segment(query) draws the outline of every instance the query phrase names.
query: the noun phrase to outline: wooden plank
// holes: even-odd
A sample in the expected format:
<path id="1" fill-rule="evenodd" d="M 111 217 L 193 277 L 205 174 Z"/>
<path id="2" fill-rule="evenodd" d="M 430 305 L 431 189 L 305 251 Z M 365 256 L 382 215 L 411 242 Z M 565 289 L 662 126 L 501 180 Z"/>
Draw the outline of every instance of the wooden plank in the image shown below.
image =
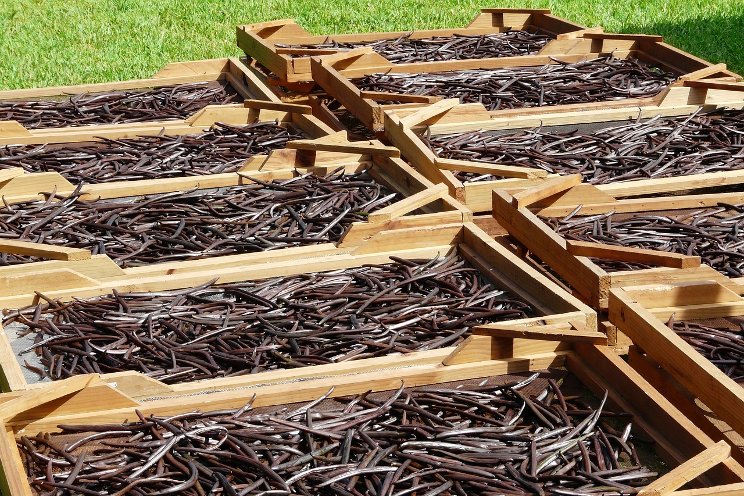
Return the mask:
<path id="1" fill-rule="evenodd" d="M 13 429 L 7 426 L 4 422 L 0 421 L 0 468 L 0 484 L 3 494 L 15 496 L 34 496 L 25 474 L 24 467 L 17 445 Z"/>
<path id="2" fill-rule="evenodd" d="M 448 189 L 446 185 L 442 184 L 437 184 L 403 199 L 383 208 L 369 214 L 368 221 L 374 223 L 383 222 L 387 222 L 407 214 L 448 194 Z"/>
<path id="3" fill-rule="evenodd" d="M 639 492 L 639 496 L 660 496 L 667 495 L 673 491 L 680 488 L 698 477 L 709 469 L 729 458 L 731 451 L 731 446 L 723 440 L 707 448 L 697 455 L 691 458 L 655 480 L 645 487 Z"/>
<path id="4" fill-rule="evenodd" d="M 659 42 L 663 41 L 663 37 L 658 35 L 642 34 L 609 33 L 586 33 L 583 37 L 590 39 L 608 39 L 631 40 L 643 40 L 655 42 Z"/>
<path id="5" fill-rule="evenodd" d="M 412 127 L 448 111 L 459 104 L 459 99 L 455 98 L 442 100 L 422 108 L 413 113 L 406 116 L 400 119 L 400 124 L 407 127 Z"/>
<path id="6" fill-rule="evenodd" d="M 53 287 L 59 289 L 67 289 L 81 287 L 92 287 L 97 286 L 99 282 L 87 276 L 85 276 L 71 269 L 56 269 L 48 271 L 38 272 L 34 272 L 33 268 L 27 266 L 25 272 L 19 275 L 7 276 L 0 279 L 0 296 L 9 296 L 21 293 L 32 292 L 42 288 Z"/>
<path id="7" fill-rule="evenodd" d="M 361 90 L 360 95 L 363 99 L 380 100 L 386 101 L 387 100 L 411 103 L 426 103 L 424 104 L 433 103 L 442 100 L 443 98 L 438 96 L 412 95 L 392 92 L 370 91 Z"/>
<path id="8" fill-rule="evenodd" d="M 740 302 L 744 301 L 741 296 L 717 282 L 705 281 L 687 281 L 678 283 L 654 285 L 635 287 L 624 287 L 625 294 L 639 304 L 646 308 L 693 305 L 700 304 Z"/>
<path id="9" fill-rule="evenodd" d="M 8 181 L 16 177 L 24 175 L 24 169 L 20 167 L 11 167 L 0 171 L 0 183 Z"/>
<path id="10" fill-rule="evenodd" d="M 31 134 L 25 127 L 18 122 L 14 120 L 10 121 L 0 121 L 0 138 L 8 138 L 12 139 L 17 137 L 21 137 L 30 136 Z"/>
<path id="11" fill-rule="evenodd" d="M 243 101 L 245 107 L 251 109 L 265 109 L 274 110 L 291 113 L 304 114 L 312 114 L 312 108 L 307 105 L 294 104 L 261 100 L 247 99 Z"/>
<path id="12" fill-rule="evenodd" d="M 684 86 L 694 88 L 711 89 L 715 89 L 731 91 L 744 91 L 744 83 L 732 82 L 705 80 L 692 80 L 684 82 Z"/>
<path id="13" fill-rule="evenodd" d="M 744 492 L 744 482 L 738 483 L 719 485 L 714 487 L 689 489 L 685 490 L 680 490 L 669 493 L 669 496 L 741 496 Z"/>
<path id="14" fill-rule="evenodd" d="M 741 414 L 744 409 L 744 389 L 707 360 L 648 311 L 632 300 L 623 290 L 614 289 L 610 291 L 609 304 L 610 321 L 625 333 L 653 359 L 672 374 L 676 379 L 694 395 L 698 397 L 723 421 L 727 423 L 739 434 L 744 433 L 744 418 Z"/>
<path id="15" fill-rule="evenodd" d="M 697 70 L 683 75 L 678 78 L 679 82 L 698 80 L 711 76 L 719 72 L 726 71 L 727 67 L 725 63 L 718 63 Z"/>
<path id="16" fill-rule="evenodd" d="M 547 171 L 540 169 L 525 167 L 480 162 L 476 162 L 454 159 L 450 159 L 437 157 L 435 160 L 436 165 L 441 168 L 446 170 L 466 172 L 471 172 L 501 176 L 509 178 L 519 178 L 530 179 L 546 177 L 548 175 Z"/>
<path id="17" fill-rule="evenodd" d="M 40 243 L 7 239 L 0 239 L 0 253 L 4 253 L 29 256 L 59 260 L 73 261 L 91 259 L 91 252 L 86 249 L 82 249 L 51 245 Z"/>
<path id="18" fill-rule="evenodd" d="M 12 400 L 0 404 L 0 421 L 6 421 L 44 402 L 50 402 L 63 397 L 74 394 L 82 390 L 88 386 L 100 382 L 99 376 L 92 374 L 74 376 L 65 380 L 56 381 L 53 388 L 47 388 L 25 393 Z"/>
<path id="19" fill-rule="evenodd" d="M 526 207 L 542 200 L 570 189 L 575 186 L 581 184 L 582 178 L 580 174 L 552 177 L 547 179 L 537 187 L 524 190 L 513 195 L 512 204 L 516 207 Z"/>
<path id="20" fill-rule="evenodd" d="M 658 319 L 663 322 L 667 321 L 672 315 L 678 320 L 703 319 L 728 317 L 732 315 L 744 315 L 744 301 L 739 302 L 723 303 L 710 303 L 693 305 L 662 307 L 648 309 L 649 313 Z"/>
<path id="21" fill-rule="evenodd" d="M 358 141 L 352 142 L 327 142 L 322 138 L 314 140 L 299 140 L 291 141 L 286 144 L 286 148 L 291 149 L 318 151 L 328 151 L 348 153 L 355 153 L 367 155 L 380 155 L 388 157 L 400 157 L 400 152 L 397 148 L 384 145 L 377 140 L 371 140 L 363 142 Z"/>
<path id="22" fill-rule="evenodd" d="M 575 329 L 571 324 L 561 324 L 527 327 L 522 327 L 506 324 L 484 324 L 473 327 L 472 331 L 473 335 L 480 336 L 487 336 L 499 338 L 519 338 L 539 340 L 570 342 L 585 342 L 595 344 L 607 345 L 607 336 L 599 332 L 580 330 Z"/>
<path id="23" fill-rule="evenodd" d="M 516 239 L 548 264 L 580 294 L 597 305 L 609 287 L 609 280 L 606 273 L 584 257 L 578 257 L 568 254 L 566 241 L 525 208 L 513 208 L 510 196 L 498 191 L 493 191 L 493 215 Z"/>
<path id="24" fill-rule="evenodd" d="M 582 256 L 598 258 L 609 260 L 637 263 L 641 263 L 659 266 L 678 268 L 687 268 L 699 266 L 701 262 L 700 256 L 690 256 L 674 253 L 662 252 L 657 250 L 636 248 L 625 246 L 618 246 L 595 242 L 573 241 L 569 240 L 567 243 L 569 253 L 578 256 Z"/>
<path id="25" fill-rule="evenodd" d="M 525 295 L 529 302 L 539 308 L 550 308 L 549 313 L 579 311 L 584 313 L 586 317 L 584 324 L 591 330 L 596 329 L 596 314 L 588 307 L 536 271 L 524 261 L 516 257 L 504 247 L 491 238 L 474 224 L 465 222 L 464 229 L 463 246 L 459 247 L 463 255 L 471 259 L 479 258 L 495 269 L 488 270 L 484 275 L 500 278 L 500 282 L 513 291 Z"/>
<path id="26" fill-rule="evenodd" d="M 24 390 L 27 386 L 27 382 L 25 378 L 16 354 L 11 345 L 6 333 L 2 332 L 2 328 L 0 325 L 0 365 L 0 391 L 5 392 L 11 391 Z"/>

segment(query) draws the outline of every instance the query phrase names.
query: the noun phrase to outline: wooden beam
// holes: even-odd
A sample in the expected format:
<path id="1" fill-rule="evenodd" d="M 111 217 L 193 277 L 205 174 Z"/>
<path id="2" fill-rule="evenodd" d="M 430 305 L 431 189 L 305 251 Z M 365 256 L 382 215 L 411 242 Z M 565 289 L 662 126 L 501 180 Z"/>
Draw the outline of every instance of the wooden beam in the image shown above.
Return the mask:
<path id="1" fill-rule="evenodd" d="M 710 89 L 733 91 L 744 91 L 744 83 L 707 80 L 692 80 L 684 82 L 684 86 L 695 88 Z"/>
<path id="2" fill-rule="evenodd" d="M 631 287 L 624 287 L 626 294 L 636 302 L 646 308 L 656 308 L 674 306 L 680 307 L 684 306 L 714 303 L 736 303 L 744 301 L 740 295 L 716 281 L 682 281 L 669 284 L 654 284 Z"/>
<path id="3" fill-rule="evenodd" d="M 0 171 L 0 183 L 8 181 L 16 177 L 24 175 L 24 169 L 20 167 L 11 167 Z"/>
<path id="4" fill-rule="evenodd" d="M 424 104 L 438 102 L 444 98 L 439 96 L 413 95 L 392 92 L 372 91 L 366 91 L 362 90 L 360 94 L 362 98 L 374 100 L 384 100 L 397 101 L 411 103 L 420 103 Z"/>
<path id="5" fill-rule="evenodd" d="M 544 170 L 535 168 L 505 165 L 444 158 L 437 157 L 434 162 L 439 168 L 452 171 L 471 172 L 501 176 L 508 178 L 517 178 L 530 179 L 546 177 L 549 173 Z"/>
<path id="6" fill-rule="evenodd" d="M 472 330 L 473 335 L 480 336 L 487 336 L 499 338 L 519 338 L 552 341 L 575 342 L 581 342 L 605 345 L 607 344 L 607 337 L 604 333 L 575 329 L 570 323 L 530 327 L 518 326 L 496 323 L 498 324 L 487 324 L 475 326 Z"/>
<path id="7" fill-rule="evenodd" d="M 669 496 L 741 496 L 744 492 L 744 482 L 737 483 L 714 486 L 714 487 L 689 489 L 676 491 L 669 493 Z"/>
<path id="8" fill-rule="evenodd" d="M 369 214 L 368 221 L 374 223 L 383 222 L 387 222 L 412 212 L 421 207 L 441 198 L 448 193 L 448 187 L 444 184 L 440 183 L 419 192 L 383 208 Z"/>
<path id="9" fill-rule="evenodd" d="M 376 140 L 353 142 L 331 142 L 320 138 L 315 140 L 299 140 L 291 141 L 286 144 L 286 148 L 291 149 L 314 151 L 327 151 L 349 153 L 355 153 L 365 155 L 377 155 L 396 158 L 400 157 L 400 152 L 397 148 L 383 145 L 380 141 Z"/>
<path id="10" fill-rule="evenodd" d="M 6 421 L 22 413 L 43 403 L 50 402 L 68 395 L 76 393 L 89 386 L 100 382 L 99 376 L 94 374 L 88 374 L 75 376 L 55 382 L 53 387 L 41 389 L 25 393 L 12 400 L 0 404 L 0 421 Z"/>
<path id="11" fill-rule="evenodd" d="M 574 255 L 626 262 L 647 264 L 666 267 L 679 268 L 687 268 L 699 266 L 701 264 L 701 260 L 699 256 L 690 256 L 674 253 L 663 252 L 656 250 L 612 245 L 601 243 L 567 240 L 568 252 Z"/>
<path id="12" fill-rule="evenodd" d="M 287 103 L 252 99 L 245 99 L 244 104 L 245 108 L 260 110 L 262 109 L 271 110 L 282 111 L 290 113 L 306 114 L 312 114 L 312 107 L 305 105 Z"/>
<path id="13" fill-rule="evenodd" d="M 712 467 L 726 460 L 731 455 L 731 446 L 724 441 L 719 441 L 692 458 L 652 482 L 639 492 L 639 496 L 664 496 L 681 487 L 700 476 Z"/>
<path id="14" fill-rule="evenodd" d="M 581 175 L 577 174 L 573 175 L 552 177 L 546 180 L 540 185 L 536 187 L 523 190 L 513 195 L 512 204 L 517 208 L 526 207 L 557 194 L 564 192 L 580 184 L 582 180 Z"/>
<path id="15" fill-rule="evenodd" d="M 62 246 L 58 246 L 28 241 L 24 241 L 5 239 L 0 239 L 0 253 L 4 253 L 31 256 L 50 259 L 72 261 L 91 259 L 91 252 L 86 249 L 73 248 Z"/>
<path id="16" fill-rule="evenodd" d="M 590 39 L 608 39 L 631 40 L 661 42 L 663 41 L 663 37 L 659 35 L 641 34 L 610 33 L 592 33 L 591 32 L 584 34 L 584 37 Z"/>
<path id="17" fill-rule="evenodd" d="M 459 99 L 454 98 L 450 99 L 445 99 L 425 107 L 400 119 L 400 124 L 406 127 L 410 128 L 448 111 L 460 103 Z"/>
<path id="18" fill-rule="evenodd" d="M 692 72 L 683 75 L 678 78 L 678 81 L 682 82 L 687 81 L 699 80 L 717 73 L 722 72 L 727 70 L 727 65 L 724 63 L 720 63 L 718 64 L 714 64 Z"/>

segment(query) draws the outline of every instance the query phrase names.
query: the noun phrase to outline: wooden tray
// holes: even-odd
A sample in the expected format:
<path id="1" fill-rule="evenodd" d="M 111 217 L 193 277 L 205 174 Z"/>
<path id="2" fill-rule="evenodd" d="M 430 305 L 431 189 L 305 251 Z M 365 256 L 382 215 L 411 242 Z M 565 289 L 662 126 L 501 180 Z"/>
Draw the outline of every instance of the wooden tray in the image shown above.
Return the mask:
<path id="1" fill-rule="evenodd" d="M 0 91 L 0 101 L 54 98 L 80 94 L 127 90 L 210 81 L 225 81 L 244 98 L 279 102 L 275 93 L 265 85 L 255 71 L 236 57 L 169 63 L 151 78 L 69 86 L 62 86 Z M 24 142 L 43 142 L 45 133 L 56 134 L 62 130 L 69 130 L 73 136 L 98 136 L 112 129 L 130 129 L 130 136 L 137 134 L 139 128 L 158 125 L 163 128 L 181 128 L 188 125 L 190 119 L 174 119 L 169 120 L 115 124 L 96 124 L 66 128 L 41 128 L 29 130 L 16 121 L 0 121 L 0 138 L 14 137 L 32 140 Z M 38 137 L 41 141 L 31 141 Z"/>
<path id="2" fill-rule="evenodd" d="M 464 346 L 402 356 L 376 358 L 345 364 L 343 372 L 335 367 L 331 376 L 327 375 L 328 367 L 320 366 L 302 370 L 269 372 L 236 379 L 218 389 L 201 384 L 188 391 L 176 391 L 158 386 L 139 377 L 125 374 L 118 377 L 80 376 L 25 392 L 0 394 L 0 422 L 4 430 L 0 439 L 0 459 L 4 494 L 16 496 L 32 495 L 16 443 L 17 436 L 42 432 L 59 432 L 58 425 L 116 424 L 136 418 L 135 409 L 146 416 L 153 415 L 171 416 L 195 410 L 208 411 L 243 407 L 250 398 L 254 407 L 281 405 L 312 400 L 326 394 L 335 397 L 374 391 L 396 390 L 403 383 L 410 387 L 538 370 L 564 368 L 598 397 L 608 390 L 610 403 L 633 416 L 634 425 L 655 442 L 655 450 L 673 469 L 641 491 L 641 495 L 662 494 L 691 496 L 734 494 L 744 488 L 744 468 L 733 458 L 734 452 L 726 443 L 716 443 L 620 358 L 607 348 L 584 339 L 575 339 L 569 342 L 546 341 L 533 337 L 533 349 L 560 348 L 560 351 L 518 351 L 505 357 L 492 354 L 492 345 L 505 338 L 494 337 L 487 331 Z M 699 489 L 676 491 L 690 481 Z"/>
<path id="3" fill-rule="evenodd" d="M 587 216 L 612 212 L 623 213 L 665 211 L 713 206 L 720 202 L 744 202 L 744 192 L 660 196 L 655 198 L 633 198 L 634 195 L 647 194 L 645 180 L 618 184 L 623 188 L 620 192 L 607 191 L 587 184 L 573 185 L 569 182 L 572 176 L 562 176 L 545 182 L 543 186 L 521 191 L 513 196 L 502 190 L 493 190 L 493 216 L 513 237 L 543 261 L 556 273 L 584 300 L 597 309 L 607 308 L 610 289 L 627 286 L 695 280 L 714 280 L 736 292 L 744 293 L 743 287 L 708 266 L 700 264 L 699 257 L 689 257 L 660 251 L 621 249 L 605 245 L 579 249 L 568 242 L 537 217 L 563 218 L 582 205 L 580 213 Z M 588 257 L 640 262 L 659 266 L 651 269 L 607 272 Z M 684 178 L 679 178 L 679 191 L 683 192 L 689 187 Z M 550 187 L 558 185 L 558 191 Z"/>
<path id="4" fill-rule="evenodd" d="M 480 104 L 456 105 L 448 100 L 436 103 L 425 109 L 409 109 L 385 112 L 385 136 L 417 170 L 433 182 L 447 184 L 452 195 L 475 212 L 483 212 L 491 210 L 491 190 L 496 187 L 513 191 L 538 185 L 551 175 L 542 169 L 439 158 L 419 137 L 464 133 L 481 130 L 518 131 L 540 127 L 594 125 L 617 125 L 640 118 L 669 117 L 692 114 L 701 110 L 708 111 L 725 108 L 736 109 L 744 108 L 744 85 L 739 84 L 728 86 L 732 89 L 716 89 L 713 82 L 704 82 L 708 88 L 679 85 L 670 88 L 662 101 L 657 104 L 621 109 L 593 109 L 589 111 L 546 112 L 547 108 L 523 109 L 523 115 L 504 117 L 492 115 Z M 646 181 L 620 182 L 596 186 L 604 192 L 622 194 L 626 185 L 633 191 L 641 184 L 647 185 L 642 194 L 663 193 L 683 188 L 685 182 L 691 187 L 717 186 L 743 182 L 744 176 L 735 171 Z M 462 183 L 452 172 L 459 170 L 502 176 L 506 179 Z"/>
<path id="5" fill-rule="evenodd" d="M 276 45 L 305 45 L 329 42 L 347 43 L 368 42 L 397 38 L 407 35 L 414 39 L 460 35 L 476 36 L 496 34 L 512 30 L 521 30 L 540 31 L 555 38 L 540 53 L 560 53 L 573 43 L 560 43 L 580 36 L 587 31 L 585 27 L 552 15 L 550 9 L 506 9 L 488 8 L 483 10 L 464 28 L 351 34 L 312 35 L 293 20 L 287 19 L 237 26 L 237 44 L 248 56 L 273 73 L 280 83 L 288 83 L 312 80 L 310 65 L 311 56 L 338 53 L 344 49 L 303 49 L 281 48 Z M 599 32 L 601 28 L 593 28 L 590 32 Z"/>
<path id="6" fill-rule="evenodd" d="M 341 269 L 391 261 L 391 257 L 413 258 L 435 258 L 455 251 L 501 287 L 506 288 L 534 307 L 537 317 L 501 322 L 497 326 L 503 333 L 515 326 L 536 326 L 559 323 L 560 335 L 587 335 L 596 342 L 606 342 L 606 337 L 596 331 L 596 316 L 593 311 L 533 269 L 491 238 L 473 223 L 467 221 L 467 212 L 452 210 L 420 215 L 404 215 L 415 209 L 438 200 L 437 191 L 426 191 L 428 202 L 409 203 L 396 217 L 392 209 L 379 210 L 368 222 L 355 223 L 339 245 L 327 244 L 190 261 L 155 264 L 140 267 L 121 269 L 104 256 L 95 256 L 88 260 L 43 262 L 0 269 L 0 309 L 20 308 L 38 301 L 37 290 L 52 298 L 65 300 L 108 294 L 114 289 L 120 292 L 166 290 L 192 287 L 217 279 L 218 284 Z M 13 391 L 45 386 L 29 386 L 5 333 L 0 333 L 0 359 L 3 389 Z M 137 376 L 160 391 L 189 391 L 195 388 L 218 389 L 247 380 L 243 377 L 222 378 L 170 386 L 132 371 L 124 376 Z M 505 344 L 502 353 L 511 353 L 511 349 L 529 350 L 536 342 L 518 338 Z M 334 374 L 350 364 L 333 364 L 322 369 Z M 551 340 L 546 346 L 553 352 L 560 343 Z M 114 378 L 123 374 L 105 374 Z"/>
<path id="7" fill-rule="evenodd" d="M 488 59 L 400 64 L 392 64 L 377 54 L 366 48 L 311 59 L 311 67 L 314 81 L 330 95 L 335 98 L 370 129 L 376 132 L 382 131 L 385 125 L 383 111 L 389 109 L 395 110 L 435 102 L 442 98 L 388 93 L 381 97 L 365 93 L 353 83 L 352 79 L 378 73 L 430 73 L 459 70 L 494 69 L 513 67 L 531 67 L 560 63 L 573 63 L 602 56 L 612 55 L 621 59 L 633 57 L 679 75 L 680 80 L 696 84 L 703 78 L 724 78 L 727 82 L 741 80 L 740 76 L 726 69 L 724 64 L 712 64 L 662 42 L 659 36 L 597 33 L 585 33 L 582 37 L 569 41 L 574 44 L 570 49 L 549 55 L 534 55 Z M 525 115 L 525 111 L 533 113 L 559 112 L 577 110 L 582 111 L 651 106 L 657 106 L 667 98 L 667 90 L 654 97 L 625 99 L 584 104 L 572 104 L 520 109 L 506 109 L 487 112 L 490 117 L 511 117 Z M 386 105 L 378 104 L 375 98 L 379 100 L 392 100 L 410 102 Z"/>

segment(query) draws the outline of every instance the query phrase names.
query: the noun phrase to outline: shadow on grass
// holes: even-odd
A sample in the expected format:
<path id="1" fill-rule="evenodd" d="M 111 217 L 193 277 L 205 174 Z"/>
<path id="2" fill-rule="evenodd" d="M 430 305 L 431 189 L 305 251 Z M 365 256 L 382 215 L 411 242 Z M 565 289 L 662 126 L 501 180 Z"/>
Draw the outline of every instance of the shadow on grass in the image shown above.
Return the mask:
<path id="1" fill-rule="evenodd" d="M 740 74 L 744 74 L 744 15 L 737 14 L 729 16 L 713 16 L 709 18 L 690 19 L 677 22 L 671 21 L 667 22 L 635 23 L 629 23 L 622 26 L 622 32 L 656 34 L 662 35 L 665 42 L 714 63 L 726 63 L 729 69 Z"/>

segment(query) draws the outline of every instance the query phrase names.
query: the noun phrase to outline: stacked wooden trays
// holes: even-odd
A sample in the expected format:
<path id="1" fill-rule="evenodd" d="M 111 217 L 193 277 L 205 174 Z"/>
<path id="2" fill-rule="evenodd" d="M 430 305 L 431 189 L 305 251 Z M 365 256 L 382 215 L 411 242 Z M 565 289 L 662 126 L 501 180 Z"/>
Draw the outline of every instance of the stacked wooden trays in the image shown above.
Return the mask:
<path id="1" fill-rule="evenodd" d="M 427 143 L 443 136 L 457 140 L 457 135 L 465 136 L 471 133 L 492 132 L 496 135 L 520 135 L 538 128 L 542 132 L 576 132 L 591 135 L 601 129 L 631 124 L 635 121 L 656 118 L 679 118 L 719 110 L 744 108 L 744 84 L 731 84 L 728 89 L 716 89 L 717 84 L 705 82 L 709 89 L 673 86 L 667 94 L 667 103 L 634 108 L 585 111 L 551 112 L 534 113 L 525 108 L 522 116 L 500 117 L 491 115 L 479 104 L 456 105 L 454 101 L 443 101 L 422 109 L 412 109 L 386 112 L 385 136 L 417 170 L 433 182 L 447 184 L 452 195 L 476 212 L 485 212 L 491 209 L 491 189 L 498 188 L 511 192 L 540 185 L 546 178 L 556 176 L 525 159 L 521 166 L 483 161 L 469 161 L 442 157 Z M 723 171 L 703 174 L 677 175 L 658 179 L 618 181 L 597 184 L 595 189 L 617 196 L 656 194 L 694 188 L 741 183 L 741 171 Z M 459 180 L 456 174 L 461 172 L 495 176 L 494 178 L 475 181 Z M 661 159 L 657 165 L 660 169 L 670 161 Z"/>
<path id="2" fill-rule="evenodd" d="M 345 44 L 362 45 L 384 40 L 395 40 L 402 37 L 415 40 L 440 37 L 497 35 L 508 31 L 523 30 L 532 33 L 537 32 L 553 39 L 538 51 L 542 54 L 559 53 L 573 43 L 569 41 L 587 32 L 585 27 L 552 15 L 549 9 L 490 9 L 484 9 L 464 28 L 393 32 L 378 32 L 358 34 L 312 35 L 292 20 L 281 20 L 238 26 L 237 31 L 237 43 L 242 50 L 259 64 L 273 73 L 280 83 L 289 83 L 311 81 L 310 56 L 334 54 L 345 49 L 341 48 L 312 48 L 318 44 Z"/>
<path id="3" fill-rule="evenodd" d="M 443 97 L 402 93 L 394 91 L 366 93 L 354 83 L 354 79 L 377 74 L 429 74 L 450 71 L 522 68 L 537 68 L 548 65 L 577 63 L 601 57 L 611 56 L 617 59 L 633 58 L 673 74 L 681 83 L 695 87 L 705 83 L 699 80 L 710 78 L 723 85 L 741 79 L 738 75 L 727 70 L 724 64 L 712 64 L 665 44 L 657 36 L 596 33 L 588 33 L 572 41 L 573 46 L 553 55 L 530 55 L 518 57 L 417 63 L 395 65 L 381 58 L 370 49 L 363 48 L 344 53 L 311 58 L 313 80 L 371 130 L 377 132 L 383 131 L 385 125 L 383 111 L 396 110 L 438 101 Z M 545 112 L 546 107 L 553 112 L 602 110 L 610 108 L 621 108 L 668 105 L 673 101 L 679 101 L 678 90 L 667 87 L 654 96 L 638 98 L 607 97 L 606 101 L 572 104 L 561 104 L 544 107 L 537 101 L 533 102 L 534 108 L 495 109 L 488 112 L 488 116 L 505 118 L 524 115 L 525 112 Z M 400 102 L 380 105 L 379 100 Z"/>

